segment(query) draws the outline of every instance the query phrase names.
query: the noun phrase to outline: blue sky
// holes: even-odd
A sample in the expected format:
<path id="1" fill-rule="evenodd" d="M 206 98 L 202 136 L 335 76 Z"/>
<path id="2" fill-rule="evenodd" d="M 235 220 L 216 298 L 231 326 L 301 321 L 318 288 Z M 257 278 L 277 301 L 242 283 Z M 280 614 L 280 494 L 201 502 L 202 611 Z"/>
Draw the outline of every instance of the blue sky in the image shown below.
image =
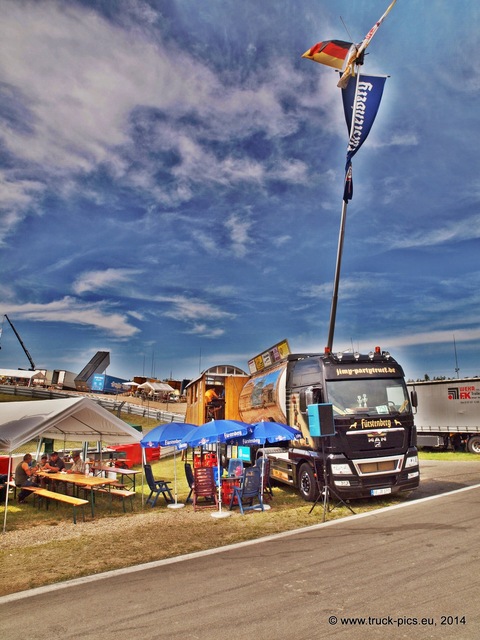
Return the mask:
<path id="1" fill-rule="evenodd" d="M 188 379 L 213 364 L 234 364 L 246 369 L 248 359 L 286 337 L 293 351 L 323 351 L 327 338 L 341 207 L 347 135 L 336 71 L 300 57 L 318 40 L 348 39 L 340 15 L 358 43 L 388 6 L 388 0 L 148 0 L 0 1 L 0 314 L 9 314 L 38 367 L 79 372 L 97 350 L 111 351 L 110 375 L 128 378 L 141 374 Z M 334 348 L 369 350 L 378 344 L 402 362 L 408 377 L 455 375 L 454 338 L 461 376 L 479 375 L 480 223 L 477 149 L 480 72 L 477 59 L 480 8 L 477 0 L 398 0 L 369 47 L 364 72 L 390 74 L 375 124 L 366 143 L 353 159 L 354 195 L 348 210 Z M 4 323 L 0 367 L 30 366 L 10 327 Z"/>

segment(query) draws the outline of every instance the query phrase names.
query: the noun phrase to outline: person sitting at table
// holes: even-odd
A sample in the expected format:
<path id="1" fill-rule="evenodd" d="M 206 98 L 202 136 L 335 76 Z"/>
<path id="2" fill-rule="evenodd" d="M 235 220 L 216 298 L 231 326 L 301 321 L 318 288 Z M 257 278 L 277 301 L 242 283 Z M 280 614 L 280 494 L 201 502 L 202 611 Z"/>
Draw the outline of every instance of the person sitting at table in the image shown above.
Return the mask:
<path id="1" fill-rule="evenodd" d="M 67 470 L 67 473 L 85 474 L 86 466 L 84 461 L 80 457 L 80 452 L 74 452 L 72 456 L 73 462 L 71 468 Z"/>
<path id="2" fill-rule="evenodd" d="M 38 472 L 43 472 L 48 471 L 48 455 L 46 454 L 42 454 L 40 462 L 38 464 Z M 36 479 L 41 487 L 45 488 L 46 484 L 45 478 L 43 477 L 36 476 Z"/>
<path id="3" fill-rule="evenodd" d="M 0 474 L 0 501 L 3 502 L 5 501 L 8 489 L 8 474 Z"/>
<path id="4" fill-rule="evenodd" d="M 47 470 L 52 472 L 57 473 L 61 471 L 65 468 L 65 464 L 62 458 L 60 458 L 58 452 L 55 451 L 50 454 L 50 458 L 45 468 Z"/>
<path id="5" fill-rule="evenodd" d="M 208 417 L 214 417 L 215 419 L 219 418 L 223 407 L 223 398 L 217 393 L 216 389 L 212 387 L 205 391 L 205 397 L 206 405 L 209 410 Z"/>
<path id="6" fill-rule="evenodd" d="M 15 470 L 15 485 L 18 487 L 37 487 L 40 485 L 36 481 L 35 476 L 38 470 L 38 466 L 31 467 L 32 458 L 31 454 L 25 454 L 22 461 L 17 466 Z M 17 499 L 20 504 L 24 503 L 26 498 L 30 493 L 30 491 L 21 490 Z"/>
<path id="7" fill-rule="evenodd" d="M 41 459 L 38 465 L 39 469 L 37 470 L 41 471 L 45 471 L 47 469 L 48 461 L 48 455 L 46 454 L 42 454 Z"/>

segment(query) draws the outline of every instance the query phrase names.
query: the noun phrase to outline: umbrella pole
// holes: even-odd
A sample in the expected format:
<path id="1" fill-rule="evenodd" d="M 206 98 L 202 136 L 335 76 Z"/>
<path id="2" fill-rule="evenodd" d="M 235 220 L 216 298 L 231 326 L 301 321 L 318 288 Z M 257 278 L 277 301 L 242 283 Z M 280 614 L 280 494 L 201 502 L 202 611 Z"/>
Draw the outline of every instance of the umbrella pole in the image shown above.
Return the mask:
<path id="1" fill-rule="evenodd" d="M 265 442 L 263 443 L 262 452 L 261 477 L 261 497 L 263 506 L 263 510 L 269 510 L 271 509 L 270 505 L 266 504 L 264 504 L 264 486 L 265 464 Z M 255 509 L 253 510 L 261 510 L 260 504 L 253 508 Z"/>
<path id="2" fill-rule="evenodd" d="M 176 459 L 176 447 L 174 450 L 174 496 L 175 500 L 174 503 L 170 503 L 166 506 L 171 509 L 179 509 L 184 507 L 186 505 L 183 503 L 178 503 L 177 482 Z"/>
<path id="3" fill-rule="evenodd" d="M 144 470 L 146 462 L 146 452 L 144 448 L 142 446 L 142 509 L 143 509 L 145 505 L 144 504 L 145 500 L 144 499 L 144 486 L 145 470 Z"/>
<path id="4" fill-rule="evenodd" d="M 221 485 L 221 475 L 220 471 L 221 467 L 220 462 L 220 455 L 219 442 L 217 439 L 217 458 L 218 480 L 218 504 L 219 506 L 218 511 L 212 513 L 211 516 L 215 518 L 223 518 L 231 516 L 233 514 L 229 511 L 222 511 Z"/>

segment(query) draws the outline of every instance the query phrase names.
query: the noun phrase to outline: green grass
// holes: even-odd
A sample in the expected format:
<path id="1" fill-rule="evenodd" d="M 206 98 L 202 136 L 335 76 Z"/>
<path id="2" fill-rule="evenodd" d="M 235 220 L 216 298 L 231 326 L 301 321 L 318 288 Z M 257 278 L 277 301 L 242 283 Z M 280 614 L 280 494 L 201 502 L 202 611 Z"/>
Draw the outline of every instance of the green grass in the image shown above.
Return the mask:
<path id="1" fill-rule="evenodd" d="M 12 402 L 35 401 L 40 399 L 28 396 L 23 396 L 11 394 L 6 394 L 0 393 L 0 402 Z"/>
<path id="2" fill-rule="evenodd" d="M 419 450 L 419 459 L 422 460 L 454 461 L 476 461 L 480 462 L 480 455 L 466 452 L 450 451 L 437 451 Z"/>
<path id="3" fill-rule="evenodd" d="M 72 523 L 71 508 L 65 505 L 53 506 L 48 511 L 34 507 L 32 497 L 23 506 L 12 502 L 9 506 L 7 531 L 22 531 L 22 537 L 14 547 L 2 547 L 0 540 L 0 595 L 72 578 L 211 548 L 317 524 L 322 520 L 323 508 L 321 503 L 310 513 L 312 503 L 305 503 L 293 489 L 283 485 L 275 486 L 271 510 L 263 512 L 250 512 L 242 518 L 237 507 L 232 517 L 220 520 L 210 518 L 210 510 L 194 512 L 191 504 L 177 511 L 168 509 L 162 497 L 154 509 L 142 505 L 142 489 L 141 476 L 137 475 L 137 493 L 133 518 L 127 503 L 127 513 L 123 514 L 121 502 L 114 499 L 111 514 L 107 496 L 98 496 L 94 522 L 87 506 L 85 524 L 81 520 L 68 539 L 53 539 L 35 546 L 35 528 L 41 526 L 58 527 L 65 522 Z M 361 513 L 400 503 L 408 499 L 408 495 L 350 502 L 355 513 Z M 421 452 L 420 460 L 480 460 L 476 455 L 450 452 Z M 152 463 L 154 476 L 172 480 L 174 476 L 173 457 Z M 178 500 L 185 503 L 189 490 L 185 477 L 182 456 L 177 456 Z M 327 520 L 339 519 L 350 515 L 350 511 L 342 505 L 327 514 Z M 101 520 L 122 518 L 106 536 L 102 531 Z M 143 484 L 144 499 L 149 494 L 148 486 Z M 0 507 L 0 516 L 3 523 L 3 507 Z M 143 518 L 143 514 L 151 516 L 147 522 Z M 163 544 L 158 544 L 159 534 Z M 74 536 L 75 531 L 82 535 Z"/>

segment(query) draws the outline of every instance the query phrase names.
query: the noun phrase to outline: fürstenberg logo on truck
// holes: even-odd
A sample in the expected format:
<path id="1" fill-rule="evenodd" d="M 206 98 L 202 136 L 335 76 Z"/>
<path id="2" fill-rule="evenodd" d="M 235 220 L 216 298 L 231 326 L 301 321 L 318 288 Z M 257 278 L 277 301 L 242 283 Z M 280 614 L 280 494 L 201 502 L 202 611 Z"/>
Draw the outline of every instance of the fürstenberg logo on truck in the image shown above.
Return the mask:
<path id="1" fill-rule="evenodd" d="M 388 419 L 361 419 L 361 422 L 355 421 L 350 425 L 350 429 L 355 429 L 359 426 L 363 429 L 388 428 L 392 428 L 392 420 Z M 395 421 L 395 426 L 401 426 L 401 422 Z"/>

